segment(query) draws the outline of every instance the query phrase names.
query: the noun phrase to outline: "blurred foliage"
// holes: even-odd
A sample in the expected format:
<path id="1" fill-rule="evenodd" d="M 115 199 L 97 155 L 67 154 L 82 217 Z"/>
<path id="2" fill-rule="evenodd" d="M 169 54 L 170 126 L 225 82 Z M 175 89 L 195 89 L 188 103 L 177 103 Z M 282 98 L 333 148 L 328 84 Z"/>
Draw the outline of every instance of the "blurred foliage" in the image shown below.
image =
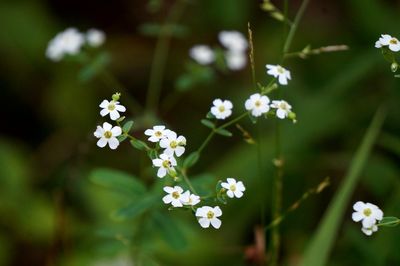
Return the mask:
<path id="1" fill-rule="evenodd" d="M 261 204 L 270 205 L 273 170 L 274 126 L 269 119 L 258 124 L 261 134 L 248 118 L 239 124 L 262 147 L 263 177 L 258 177 L 257 147 L 242 140 L 242 131 L 230 127 L 233 137 L 215 136 L 189 175 L 200 194 L 215 189 L 216 182 L 229 176 L 242 178 L 247 187 L 245 197 L 223 207 L 223 224 L 220 230 L 203 230 L 188 212 L 170 211 L 161 203 L 163 181 L 155 182 L 155 175 L 146 155 L 132 149 L 126 140 L 116 151 L 96 148 L 93 130 L 102 122 L 97 105 L 119 88 L 103 71 L 110 71 L 125 86 L 121 102 L 133 97 L 144 104 L 157 33 L 174 1 L 169 0 L 97 2 L 91 1 L 0 1 L 0 57 L 0 82 L 4 117 L 0 140 L 0 265 L 245 265 L 253 260 L 248 251 L 254 244 L 254 229 L 263 221 L 271 221 L 268 208 L 264 217 L 260 217 Z M 299 51 L 308 45 L 318 47 L 336 44 L 347 44 L 350 51 L 312 56 L 305 60 L 294 58 L 287 61 L 294 80 L 281 91 L 297 112 L 298 124 L 283 123 L 284 154 L 286 162 L 284 181 L 284 207 L 288 207 L 310 188 L 321 182 L 326 175 L 331 177 L 332 185 L 319 195 L 312 196 L 282 222 L 283 242 L 282 265 L 298 265 L 328 205 L 346 173 L 353 155 L 375 111 L 382 103 L 386 104 L 388 116 L 351 199 L 374 202 L 390 216 L 400 216 L 400 148 L 400 87 L 374 43 L 383 32 L 400 37 L 398 13 L 400 1 L 357 0 L 343 1 L 312 1 L 295 37 L 292 50 Z M 188 154 L 196 150 L 210 130 L 201 124 L 214 98 L 232 99 L 235 114 L 242 112 L 244 100 L 252 91 L 250 68 L 232 73 L 193 67 L 187 53 L 191 46 L 202 43 L 212 46 L 217 43 L 218 31 L 235 29 L 247 33 L 247 22 L 251 21 L 255 50 L 256 76 L 262 84 L 266 84 L 265 63 L 275 64 L 282 44 L 282 24 L 260 8 L 261 1 L 227 0 L 189 0 L 182 18 L 173 28 L 173 37 L 162 87 L 162 103 L 156 118 L 144 116 L 128 107 L 127 117 L 135 122 L 131 130 L 135 136 L 143 139 L 143 129 L 155 120 L 161 121 L 188 138 Z M 400 264 L 400 232 L 398 228 L 383 228 L 369 239 L 361 233 L 359 226 L 351 221 L 351 203 L 345 209 L 327 265 L 354 265 L 379 266 Z M 83 31 L 93 27 L 103 29 L 107 35 L 104 51 L 93 55 L 88 65 L 69 62 L 52 63 L 44 57 L 48 41 L 58 32 L 72 25 Z M 301 1 L 290 1 L 289 14 L 292 19 Z M 272 1 L 277 10 L 283 10 L 282 1 Z"/>

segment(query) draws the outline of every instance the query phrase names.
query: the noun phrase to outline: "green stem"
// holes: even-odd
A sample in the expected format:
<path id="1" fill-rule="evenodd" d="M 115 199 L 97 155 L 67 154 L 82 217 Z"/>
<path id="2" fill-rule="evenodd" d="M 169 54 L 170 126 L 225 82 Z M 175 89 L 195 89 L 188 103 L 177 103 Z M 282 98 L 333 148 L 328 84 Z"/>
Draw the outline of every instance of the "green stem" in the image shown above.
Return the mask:
<path id="1" fill-rule="evenodd" d="M 183 178 L 189 187 L 192 192 L 197 195 L 197 193 L 190 181 L 186 173 L 186 171 L 187 170 L 183 169 L 182 168 L 181 173 L 183 177 Z"/>
<path id="2" fill-rule="evenodd" d="M 155 113 L 159 101 L 161 90 L 161 86 L 164 74 L 172 35 L 173 25 L 179 20 L 183 13 L 185 5 L 187 2 L 187 0 L 177 0 L 172 7 L 170 12 L 165 22 L 160 31 L 156 45 L 155 52 L 151 68 L 149 84 L 147 93 L 146 104 L 146 110 L 151 113 Z"/>

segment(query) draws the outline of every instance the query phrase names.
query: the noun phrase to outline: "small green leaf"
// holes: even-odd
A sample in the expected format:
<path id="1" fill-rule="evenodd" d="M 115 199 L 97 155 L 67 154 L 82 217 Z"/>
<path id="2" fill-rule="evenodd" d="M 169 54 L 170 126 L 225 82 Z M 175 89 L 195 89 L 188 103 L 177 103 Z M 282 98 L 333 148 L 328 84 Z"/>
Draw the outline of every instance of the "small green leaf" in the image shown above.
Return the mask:
<path id="1" fill-rule="evenodd" d="M 400 223 L 400 219 L 396 217 L 383 217 L 383 219 L 379 222 L 378 226 L 393 227 L 398 226 Z"/>
<path id="2" fill-rule="evenodd" d="M 126 135 L 121 135 L 117 137 L 117 138 L 120 143 L 124 141 L 127 137 Z"/>
<path id="3" fill-rule="evenodd" d="M 132 219 L 140 215 L 152 207 L 160 200 L 158 194 L 157 196 L 151 195 L 142 198 L 133 202 L 122 208 L 114 212 L 113 211 L 112 218 L 116 220 L 121 221 L 129 219 Z"/>
<path id="4" fill-rule="evenodd" d="M 103 186 L 112 190 L 134 196 L 137 195 L 141 195 L 145 193 L 146 189 L 145 185 L 141 181 L 141 180 L 134 176 L 124 172 L 112 169 L 104 168 L 99 168 L 92 171 L 89 176 L 90 181 L 97 185 Z"/>
<path id="5" fill-rule="evenodd" d="M 206 116 L 207 119 L 215 119 L 215 116 L 210 112 L 208 112 Z"/>
<path id="6" fill-rule="evenodd" d="M 228 137 L 231 137 L 233 134 L 229 131 L 225 129 L 221 128 L 220 129 L 216 129 L 215 132 L 220 135 Z"/>
<path id="7" fill-rule="evenodd" d="M 133 147 L 139 150 L 148 150 L 150 149 L 145 142 L 135 139 L 136 140 L 131 140 L 130 142 Z"/>
<path id="8" fill-rule="evenodd" d="M 215 128 L 215 124 L 211 121 L 206 119 L 202 119 L 201 122 L 202 124 L 209 128 L 213 129 Z"/>
<path id="9" fill-rule="evenodd" d="M 123 125 L 122 129 L 124 133 L 129 133 L 129 131 L 130 131 L 132 127 L 134 122 L 132 121 L 128 121 Z"/>
<path id="10" fill-rule="evenodd" d="M 198 160 L 200 156 L 201 155 L 197 152 L 194 152 L 192 153 L 184 160 L 183 165 L 184 168 L 189 168 L 193 166 Z"/>
<path id="11" fill-rule="evenodd" d="M 149 150 L 148 151 L 148 155 L 151 160 L 153 160 L 157 158 L 158 157 L 158 153 L 156 149 L 151 149 Z"/>
<path id="12" fill-rule="evenodd" d="M 119 123 L 121 122 L 127 117 L 124 116 L 122 116 L 115 121 Z"/>

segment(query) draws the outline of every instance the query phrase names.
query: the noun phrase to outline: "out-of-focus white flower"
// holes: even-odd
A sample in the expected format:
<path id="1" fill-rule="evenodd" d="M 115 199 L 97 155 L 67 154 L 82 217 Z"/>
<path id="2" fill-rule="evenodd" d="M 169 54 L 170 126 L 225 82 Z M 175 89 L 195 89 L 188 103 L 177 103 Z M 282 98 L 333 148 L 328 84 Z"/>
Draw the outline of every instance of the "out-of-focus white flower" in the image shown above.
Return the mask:
<path id="1" fill-rule="evenodd" d="M 145 135 L 150 136 L 148 139 L 149 141 L 154 142 L 158 142 L 162 139 L 166 137 L 167 132 L 169 132 L 169 130 L 164 128 L 166 127 L 162 125 L 157 125 L 159 126 L 154 126 L 153 129 L 147 129 L 144 133 Z"/>
<path id="2" fill-rule="evenodd" d="M 99 107 L 103 108 L 102 109 L 100 112 L 100 115 L 104 117 L 105 116 L 110 113 L 110 117 L 112 120 L 116 120 L 121 117 L 120 116 L 119 112 L 125 112 L 126 110 L 126 108 L 117 101 L 111 100 L 113 101 L 104 100 L 100 103 Z"/>
<path id="3" fill-rule="evenodd" d="M 289 114 L 291 111 L 292 106 L 285 101 L 283 100 L 274 100 L 270 106 L 275 109 L 276 109 L 276 116 L 281 119 L 284 119 L 289 116 Z"/>
<path id="4" fill-rule="evenodd" d="M 182 207 L 184 203 L 189 201 L 189 194 L 185 193 L 183 193 L 183 189 L 179 186 L 169 187 L 171 186 L 167 186 L 163 188 L 164 191 L 168 193 L 168 195 L 164 196 L 163 199 L 162 199 L 165 204 L 172 204 L 172 206 L 177 207 Z"/>
<path id="5" fill-rule="evenodd" d="M 228 197 L 233 198 L 233 197 L 240 198 L 243 196 L 243 192 L 245 191 L 245 187 L 242 181 L 237 182 L 234 178 L 227 178 L 227 182 L 220 183 L 222 184 L 220 185 L 228 191 L 226 193 Z"/>
<path id="6" fill-rule="evenodd" d="M 206 65 L 210 64 L 215 61 L 215 54 L 214 52 L 209 46 L 205 45 L 197 45 L 195 46 L 194 46 L 190 49 L 189 54 L 196 62 L 202 65 Z"/>
<path id="7" fill-rule="evenodd" d="M 97 143 L 97 146 L 102 148 L 106 146 L 108 142 L 108 144 L 111 149 L 115 149 L 119 146 L 119 142 L 117 138 L 115 138 L 119 136 L 123 133 L 122 132 L 121 128 L 118 126 L 112 127 L 112 125 L 107 122 L 103 123 L 103 127 L 99 126 L 97 126 L 97 128 L 93 135 L 99 139 Z"/>
<path id="8" fill-rule="evenodd" d="M 232 114 L 232 110 L 233 106 L 231 101 L 227 100 L 216 99 L 213 101 L 213 105 L 210 110 L 213 115 L 218 119 L 222 119 L 222 120 L 228 117 Z"/>
<path id="9" fill-rule="evenodd" d="M 384 46 L 388 46 L 390 50 L 396 52 L 400 51 L 400 43 L 398 39 L 387 34 L 382 34 L 378 41 L 376 41 L 375 46 L 376 48 L 380 48 Z"/>
<path id="10" fill-rule="evenodd" d="M 290 81 L 291 77 L 290 71 L 286 70 L 286 69 L 279 65 L 271 65 L 267 64 L 266 67 L 268 70 L 267 69 L 267 74 L 274 76 L 276 78 L 278 78 L 279 84 L 283 85 L 287 85 L 289 79 Z"/>
<path id="11" fill-rule="evenodd" d="M 175 171 L 173 167 L 177 165 L 177 163 L 174 157 L 166 154 L 161 154 L 159 157 L 159 158 L 152 160 L 153 166 L 158 167 L 159 167 L 157 174 L 158 177 L 163 178 L 167 173 L 171 171 Z"/>
<path id="12" fill-rule="evenodd" d="M 196 211 L 196 217 L 198 217 L 198 221 L 201 227 L 206 228 L 207 228 L 211 225 L 216 229 L 220 228 L 221 224 L 221 220 L 216 217 L 222 216 L 222 212 L 219 206 L 213 207 L 208 206 L 204 206 L 199 208 Z"/>
<path id="13" fill-rule="evenodd" d="M 367 228 L 363 227 L 361 228 L 362 232 L 368 236 L 371 236 L 373 233 L 378 231 L 378 226 L 374 224 L 375 225 L 370 226 L 372 227 Z"/>
<path id="14" fill-rule="evenodd" d="M 251 95 L 249 99 L 246 100 L 245 105 L 246 110 L 251 111 L 251 114 L 256 117 L 260 116 L 263 114 L 268 112 L 270 108 L 269 104 L 270 100 L 267 96 L 257 93 L 252 95 Z"/>
<path id="15" fill-rule="evenodd" d="M 49 43 L 46 51 L 46 55 L 50 60 L 55 61 L 59 61 L 66 55 L 75 55 L 79 53 L 81 48 L 85 41 L 84 35 L 74 28 L 68 28 L 62 32 L 58 33 Z"/>
<path id="16" fill-rule="evenodd" d="M 247 49 L 248 45 L 248 43 L 246 39 L 243 34 L 237 31 L 223 31 L 221 32 L 220 32 L 218 37 L 221 44 L 231 51 L 234 51 L 243 52 Z"/>
<path id="17" fill-rule="evenodd" d="M 189 205 L 193 206 L 199 203 L 200 202 L 200 198 L 199 196 L 194 194 L 190 194 L 190 191 L 187 191 L 183 193 L 186 194 L 187 199 L 188 200 L 182 203 L 185 205 Z"/>
<path id="18" fill-rule="evenodd" d="M 245 52 L 232 50 L 233 51 L 229 51 L 225 52 L 225 56 L 227 65 L 228 68 L 235 71 L 235 70 L 239 70 L 244 68 L 246 66 L 247 62 L 247 55 Z"/>
<path id="19" fill-rule="evenodd" d="M 373 227 L 373 225 L 375 225 L 377 221 L 379 221 L 383 219 L 383 213 L 379 208 L 379 207 L 373 204 L 369 203 L 365 203 L 361 201 L 357 201 L 353 206 L 353 210 L 354 208 L 355 212 L 353 212 L 352 217 L 353 221 L 357 222 L 362 221 L 362 227 L 367 229 Z"/>
<path id="20" fill-rule="evenodd" d="M 174 156 L 174 154 L 178 157 L 180 157 L 184 152 L 185 151 L 186 139 L 184 136 L 181 136 L 177 137 L 177 135 L 174 131 L 168 130 L 170 131 L 166 132 L 166 137 L 160 140 L 160 147 L 165 149 L 164 153 L 170 156 Z"/>
<path id="21" fill-rule="evenodd" d="M 89 45 L 93 47 L 97 47 L 102 45 L 104 42 L 106 37 L 104 32 L 100 30 L 96 29 L 89 29 L 86 34 L 86 40 Z"/>

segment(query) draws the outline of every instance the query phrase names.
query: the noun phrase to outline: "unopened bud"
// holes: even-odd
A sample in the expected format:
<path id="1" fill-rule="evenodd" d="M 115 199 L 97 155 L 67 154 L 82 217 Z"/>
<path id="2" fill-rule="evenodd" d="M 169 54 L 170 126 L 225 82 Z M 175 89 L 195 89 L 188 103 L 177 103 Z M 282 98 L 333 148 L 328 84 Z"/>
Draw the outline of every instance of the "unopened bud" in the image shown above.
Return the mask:
<path id="1" fill-rule="evenodd" d="M 120 99 L 121 93 L 118 93 L 118 92 L 112 95 L 113 102 L 114 101 L 118 101 Z"/>
<path id="2" fill-rule="evenodd" d="M 391 70 L 392 72 L 396 72 L 398 68 L 398 66 L 397 62 L 393 62 L 391 65 Z"/>

